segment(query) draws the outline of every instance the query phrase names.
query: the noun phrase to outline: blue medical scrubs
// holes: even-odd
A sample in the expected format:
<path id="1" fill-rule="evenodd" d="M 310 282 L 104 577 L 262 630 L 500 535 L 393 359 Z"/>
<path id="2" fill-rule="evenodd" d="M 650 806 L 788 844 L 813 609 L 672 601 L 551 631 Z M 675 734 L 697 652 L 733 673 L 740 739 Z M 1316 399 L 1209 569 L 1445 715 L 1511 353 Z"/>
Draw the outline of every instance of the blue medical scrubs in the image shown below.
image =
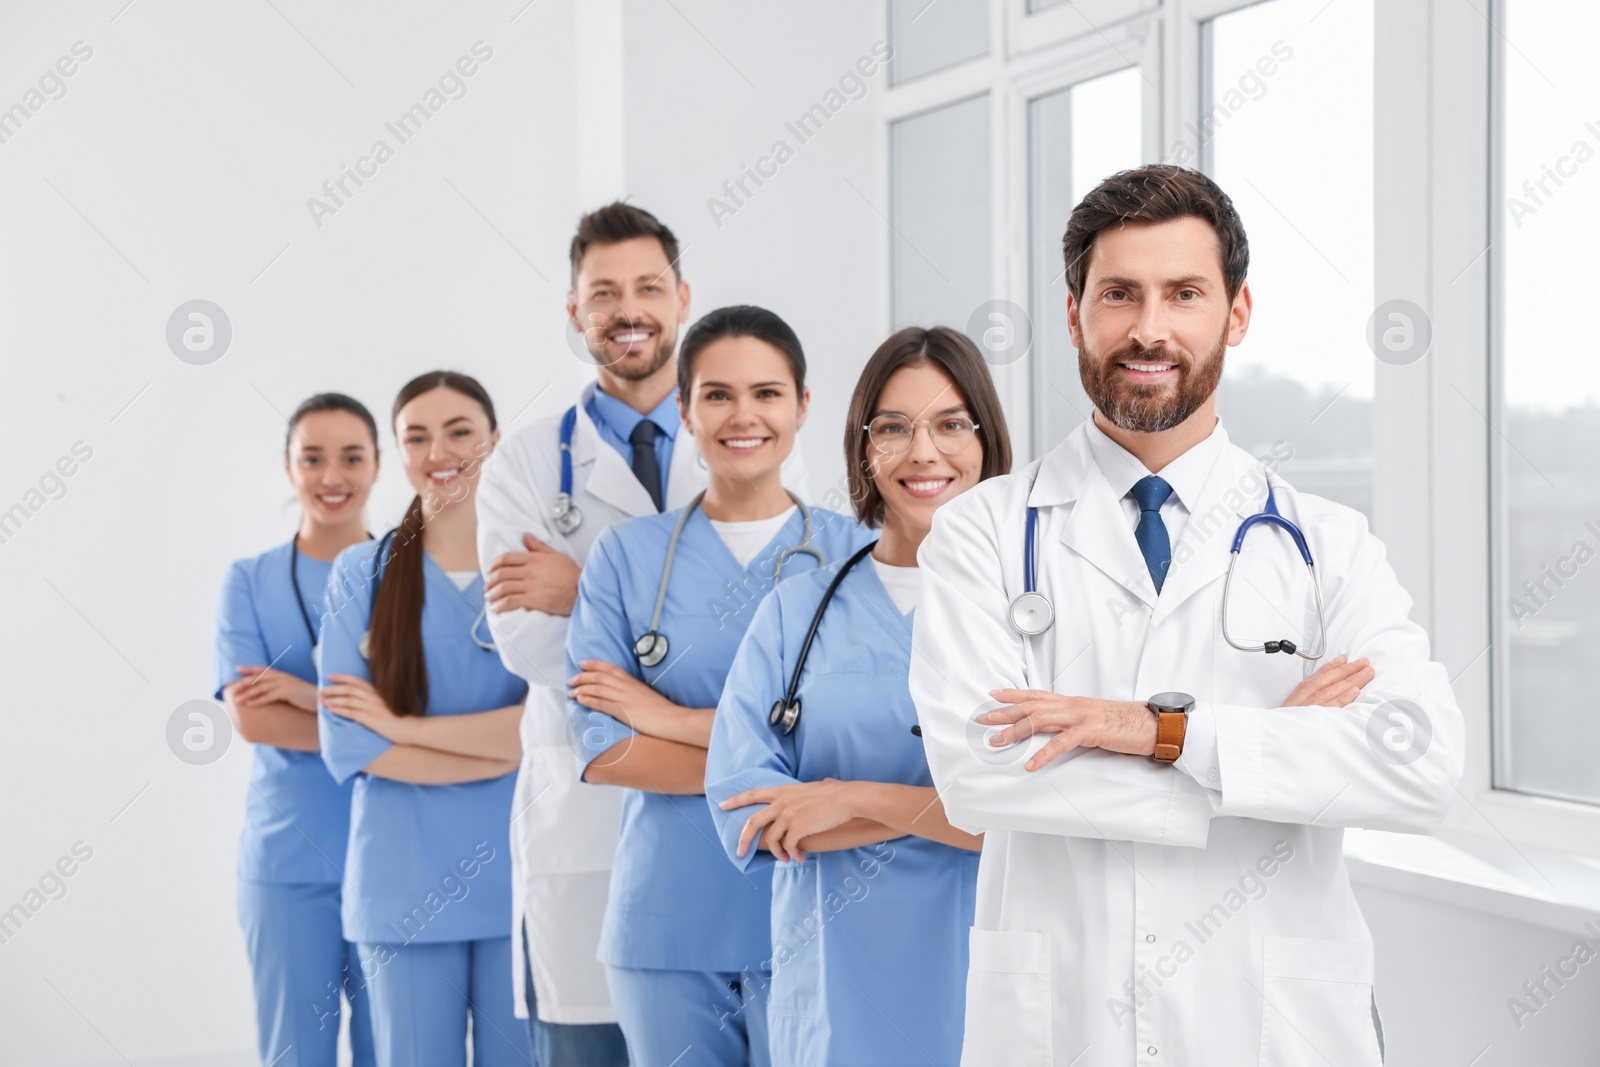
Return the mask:
<path id="1" fill-rule="evenodd" d="M 355 946 L 344 941 L 340 921 L 340 887 L 350 815 L 351 789 L 330 779 L 318 754 L 257 744 L 253 749 L 238 867 L 238 912 L 252 969 L 260 1059 L 277 1067 L 336 1067 L 342 986 L 351 1005 L 351 1045 L 357 1067 L 374 1064 L 366 1000 L 348 979 L 356 964 Z M 238 666 L 269 666 L 315 684 L 316 674 L 306 616 L 316 625 L 331 564 L 298 552 L 297 579 L 306 614 L 302 615 L 291 580 L 292 542 L 231 565 L 220 594 L 215 641 L 216 699 L 222 700 L 224 687 L 240 679 Z"/>
<path id="2" fill-rule="evenodd" d="M 528 1066 L 527 1032 L 514 1013 L 511 977 L 511 874 L 509 827 L 515 772 L 487 781 L 440 785 L 410 784 L 367 774 L 361 770 L 392 746 L 389 740 L 355 722 L 323 709 L 318 710 L 323 763 L 339 783 L 355 778 L 342 916 L 344 936 L 359 945 L 361 973 L 369 997 L 378 1062 L 384 1067 L 439 1067 L 466 1062 L 468 1015 L 472 1016 L 474 1063 L 477 1067 Z M 480 712 L 523 702 L 527 684 L 505 669 L 497 653 L 478 646 L 469 636 L 484 601 L 481 575 L 463 591 L 424 553 L 423 649 L 429 684 L 428 716 Z M 330 576 L 322 630 L 321 685 L 335 672 L 371 678 L 357 645 L 370 620 L 374 566 L 381 542 L 375 540 L 341 551 Z M 488 627 L 478 626 L 479 639 L 487 640 Z"/>
<path id="3" fill-rule="evenodd" d="M 804 862 L 779 862 L 753 844 L 745 857 L 736 856 L 740 832 L 759 804 L 723 812 L 719 802 L 748 789 L 832 778 L 933 786 L 908 688 L 912 614 L 900 614 L 867 558 L 850 569 L 826 610 L 800 680 L 801 718 L 789 737 L 768 724 L 769 709 L 784 694 L 816 608 L 841 562 L 783 583 L 758 609 L 733 665 L 715 719 L 707 766 L 707 800 L 728 857 L 745 873 L 773 870 L 772 933 L 773 976 L 768 1012 L 774 1064 L 780 1067 L 880 1067 L 887 1064 L 958 1065 L 961 1053 L 970 926 L 973 920 L 979 853 L 911 836 L 860 848 L 810 854 Z"/>
<path id="4" fill-rule="evenodd" d="M 704 797 L 665 795 L 628 788 L 624 800 L 617 853 L 599 951 L 634 1067 L 688 1063 L 725 1065 L 766 1064 L 763 964 L 771 957 L 769 871 L 741 872 L 725 861 Z M 798 508 L 746 568 L 734 558 L 698 507 L 683 527 L 659 625 L 671 646 L 658 666 L 643 668 L 633 653 L 634 640 L 648 628 L 671 534 L 682 509 L 628 520 L 604 530 L 586 560 L 568 633 L 567 670 L 576 675 L 580 660 L 598 660 L 624 667 L 681 707 L 715 707 L 738 645 L 761 599 L 770 591 L 776 553 L 801 541 L 803 520 Z M 581 767 L 635 732 L 612 717 L 569 700 L 571 731 Z M 829 560 L 844 558 L 871 537 L 853 518 L 813 508 L 813 544 Z M 818 567 L 814 556 L 788 556 L 782 575 L 784 581 Z"/>

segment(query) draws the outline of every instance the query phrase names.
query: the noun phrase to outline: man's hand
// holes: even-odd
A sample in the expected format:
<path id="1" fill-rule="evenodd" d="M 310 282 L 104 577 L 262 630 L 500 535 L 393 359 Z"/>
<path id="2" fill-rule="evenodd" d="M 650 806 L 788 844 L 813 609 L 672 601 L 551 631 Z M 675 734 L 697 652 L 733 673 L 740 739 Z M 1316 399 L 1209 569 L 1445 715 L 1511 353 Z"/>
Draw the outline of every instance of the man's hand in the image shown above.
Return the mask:
<path id="1" fill-rule="evenodd" d="M 1305 706 L 1344 707 L 1356 699 L 1362 689 L 1373 680 L 1376 674 L 1365 657 L 1349 663 L 1344 656 L 1338 656 L 1321 666 L 1295 688 L 1283 706 Z"/>
<path id="2" fill-rule="evenodd" d="M 1156 718 L 1144 703 L 1112 701 L 1019 689 L 990 690 L 990 696 L 1009 705 L 977 717 L 978 724 L 1007 727 L 988 739 L 992 746 L 1001 747 L 1024 740 L 1036 733 L 1058 734 L 1026 762 L 1025 769 L 1033 772 L 1074 748 L 1093 748 L 1138 755 L 1152 755 L 1156 740 Z M 1350 662 L 1340 655 L 1317 669 L 1294 689 L 1282 706 L 1344 707 L 1351 703 L 1376 675 L 1366 658 Z"/>
<path id="3" fill-rule="evenodd" d="M 1035 771 L 1074 748 L 1097 748 L 1134 755 L 1152 755 L 1156 741 L 1156 719 L 1144 703 L 1062 695 L 1036 690 L 1000 689 L 990 691 L 990 696 L 1008 705 L 979 716 L 976 721 L 983 725 L 1007 727 L 988 739 L 991 746 L 1000 747 L 1022 741 L 1036 733 L 1053 733 L 1057 735 L 1027 761 L 1025 769 Z"/>
<path id="4" fill-rule="evenodd" d="M 551 615 L 569 616 L 575 603 L 580 568 L 574 560 L 528 534 L 522 537 L 527 551 L 507 552 L 497 557 L 486 573 L 485 597 L 490 609 L 498 613 L 519 608 L 538 611 Z"/>

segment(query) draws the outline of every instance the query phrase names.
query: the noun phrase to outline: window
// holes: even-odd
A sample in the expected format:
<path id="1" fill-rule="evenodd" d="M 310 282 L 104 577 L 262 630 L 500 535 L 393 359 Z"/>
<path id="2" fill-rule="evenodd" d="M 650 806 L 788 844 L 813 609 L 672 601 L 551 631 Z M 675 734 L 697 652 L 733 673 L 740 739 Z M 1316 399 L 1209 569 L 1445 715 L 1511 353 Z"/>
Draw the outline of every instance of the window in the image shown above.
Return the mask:
<path id="1" fill-rule="evenodd" d="M 1246 340 L 1227 352 L 1228 365 L 1219 393 L 1219 408 L 1233 443 L 1258 456 L 1284 440 L 1294 451 L 1286 473 L 1295 486 L 1372 514 L 1374 355 L 1365 338 L 1374 303 L 1373 126 L 1373 0 L 1270 0 L 1203 23 L 1201 119 L 1168 149 L 1174 163 L 1197 165 L 1182 157 L 1196 147 L 1201 165 L 1232 198 L 1248 233 L 1253 314 Z"/>
<path id="2" fill-rule="evenodd" d="M 1593 62 L 1592 45 L 1600 36 L 1600 10 L 1591 4 L 1505 0 L 1500 30 L 1514 46 L 1500 49 L 1499 183 L 1504 204 L 1496 204 L 1500 277 L 1497 384 L 1501 396 L 1491 444 L 1497 503 L 1495 645 L 1501 649 L 1496 681 L 1496 786 L 1563 799 L 1600 803 L 1600 779 L 1592 759 L 1600 734 L 1587 667 L 1600 637 L 1600 366 L 1584 337 L 1600 275 L 1591 252 L 1600 230 L 1600 120 L 1592 105 L 1600 96 L 1600 70 Z"/>
<path id="3" fill-rule="evenodd" d="M 989 97 L 981 95 L 898 120 L 891 125 L 891 272 L 893 279 L 892 317 L 896 327 L 946 325 L 965 330 L 970 313 L 991 298 L 989 119 Z M 927 180 L 936 173 L 939 181 Z"/>
<path id="4" fill-rule="evenodd" d="M 1141 76 L 1137 68 L 1127 68 L 1031 99 L 1028 104 L 1030 167 L 1030 205 L 1028 231 L 1031 247 L 1030 316 L 1033 322 L 1033 450 L 1036 455 L 1044 452 L 1087 416 L 1092 407 L 1082 388 L 1065 313 L 1067 290 L 1061 241 L 1072 209 L 1087 191 L 1110 174 L 1140 165 Z"/>
<path id="5" fill-rule="evenodd" d="M 893 50 L 890 66 L 890 84 L 900 84 L 987 54 L 989 50 L 989 23 L 988 0 L 889 0 L 890 40 Z"/>

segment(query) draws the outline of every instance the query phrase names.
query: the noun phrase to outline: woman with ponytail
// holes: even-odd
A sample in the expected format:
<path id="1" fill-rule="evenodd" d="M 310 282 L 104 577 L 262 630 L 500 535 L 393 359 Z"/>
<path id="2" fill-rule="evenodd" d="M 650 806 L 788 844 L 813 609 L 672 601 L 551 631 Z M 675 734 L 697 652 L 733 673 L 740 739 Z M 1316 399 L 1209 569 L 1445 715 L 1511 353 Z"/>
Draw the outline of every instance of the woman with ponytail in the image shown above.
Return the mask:
<path id="1" fill-rule="evenodd" d="M 238 911 L 252 972 L 261 1062 L 304 1067 L 336 1067 L 343 975 L 356 964 L 355 948 L 342 936 L 340 919 L 341 873 L 350 819 L 351 788 L 330 780 L 319 759 L 315 654 L 322 593 L 336 554 L 369 538 L 362 512 L 378 472 L 377 429 L 369 409 L 347 395 L 323 392 L 304 401 L 291 417 L 282 460 L 302 513 L 292 540 L 230 566 L 220 597 L 216 635 L 217 699 L 222 700 L 239 736 L 253 745 L 250 779 L 238 866 Z M 350 1005 L 350 1044 L 355 1067 L 373 1067 L 365 998 L 348 986 Z"/>
<path id="2" fill-rule="evenodd" d="M 511 893 L 509 833 L 513 787 L 520 758 L 518 727 L 527 684 L 504 668 L 487 625 L 476 547 L 474 496 L 480 465 L 499 440 L 492 401 L 476 379 L 439 370 L 417 377 L 399 392 L 392 417 L 406 474 L 416 493 L 401 524 L 377 540 L 342 551 L 328 583 L 322 628 L 320 735 L 323 761 L 339 783 L 355 778 L 343 905 L 343 935 L 358 945 L 360 972 L 348 977 L 369 1000 L 378 1063 L 383 1067 L 465 1065 L 469 1015 L 475 1067 L 530 1063 L 525 1029 L 514 1016 L 511 982 Z"/>

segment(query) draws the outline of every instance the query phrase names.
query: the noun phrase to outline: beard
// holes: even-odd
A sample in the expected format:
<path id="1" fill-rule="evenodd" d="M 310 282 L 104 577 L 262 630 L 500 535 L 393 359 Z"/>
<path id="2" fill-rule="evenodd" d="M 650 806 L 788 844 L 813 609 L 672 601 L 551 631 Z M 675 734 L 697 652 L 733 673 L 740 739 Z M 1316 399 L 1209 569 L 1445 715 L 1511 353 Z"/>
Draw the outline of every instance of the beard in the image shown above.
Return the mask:
<path id="1" fill-rule="evenodd" d="M 1116 427 L 1132 432 L 1159 433 L 1179 425 L 1196 412 L 1215 392 L 1222 372 L 1228 329 L 1226 325 L 1209 357 L 1198 363 L 1186 354 L 1159 346 L 1148 348 L 1134 340 L 1103 358 L 1085 348 L 1079 349 L 1079 369 L 1083 388 L 1097 410 Z M 1116 367 L 1122 362 L 1168 362 L 1174 362 L 1178 377 L 1175 386 L 1121 381 Z"/>
<path id="2" fill-rule="evenodd" d="M 585 344 L 596 365 L 605 369 L 618 378 L 633 381 L 647 380 L 673 358 L 676 346 L 676 328 L 662 327 L 652 321 L 637 320 L 637 324 L 656 328 L 652 346 L 638 349 L 613 359 L 603 346 L 597 351 L 585 335 Z M 614 321 L 606 327 L 607 336 L 620 325 L 631 323 Z"/>

